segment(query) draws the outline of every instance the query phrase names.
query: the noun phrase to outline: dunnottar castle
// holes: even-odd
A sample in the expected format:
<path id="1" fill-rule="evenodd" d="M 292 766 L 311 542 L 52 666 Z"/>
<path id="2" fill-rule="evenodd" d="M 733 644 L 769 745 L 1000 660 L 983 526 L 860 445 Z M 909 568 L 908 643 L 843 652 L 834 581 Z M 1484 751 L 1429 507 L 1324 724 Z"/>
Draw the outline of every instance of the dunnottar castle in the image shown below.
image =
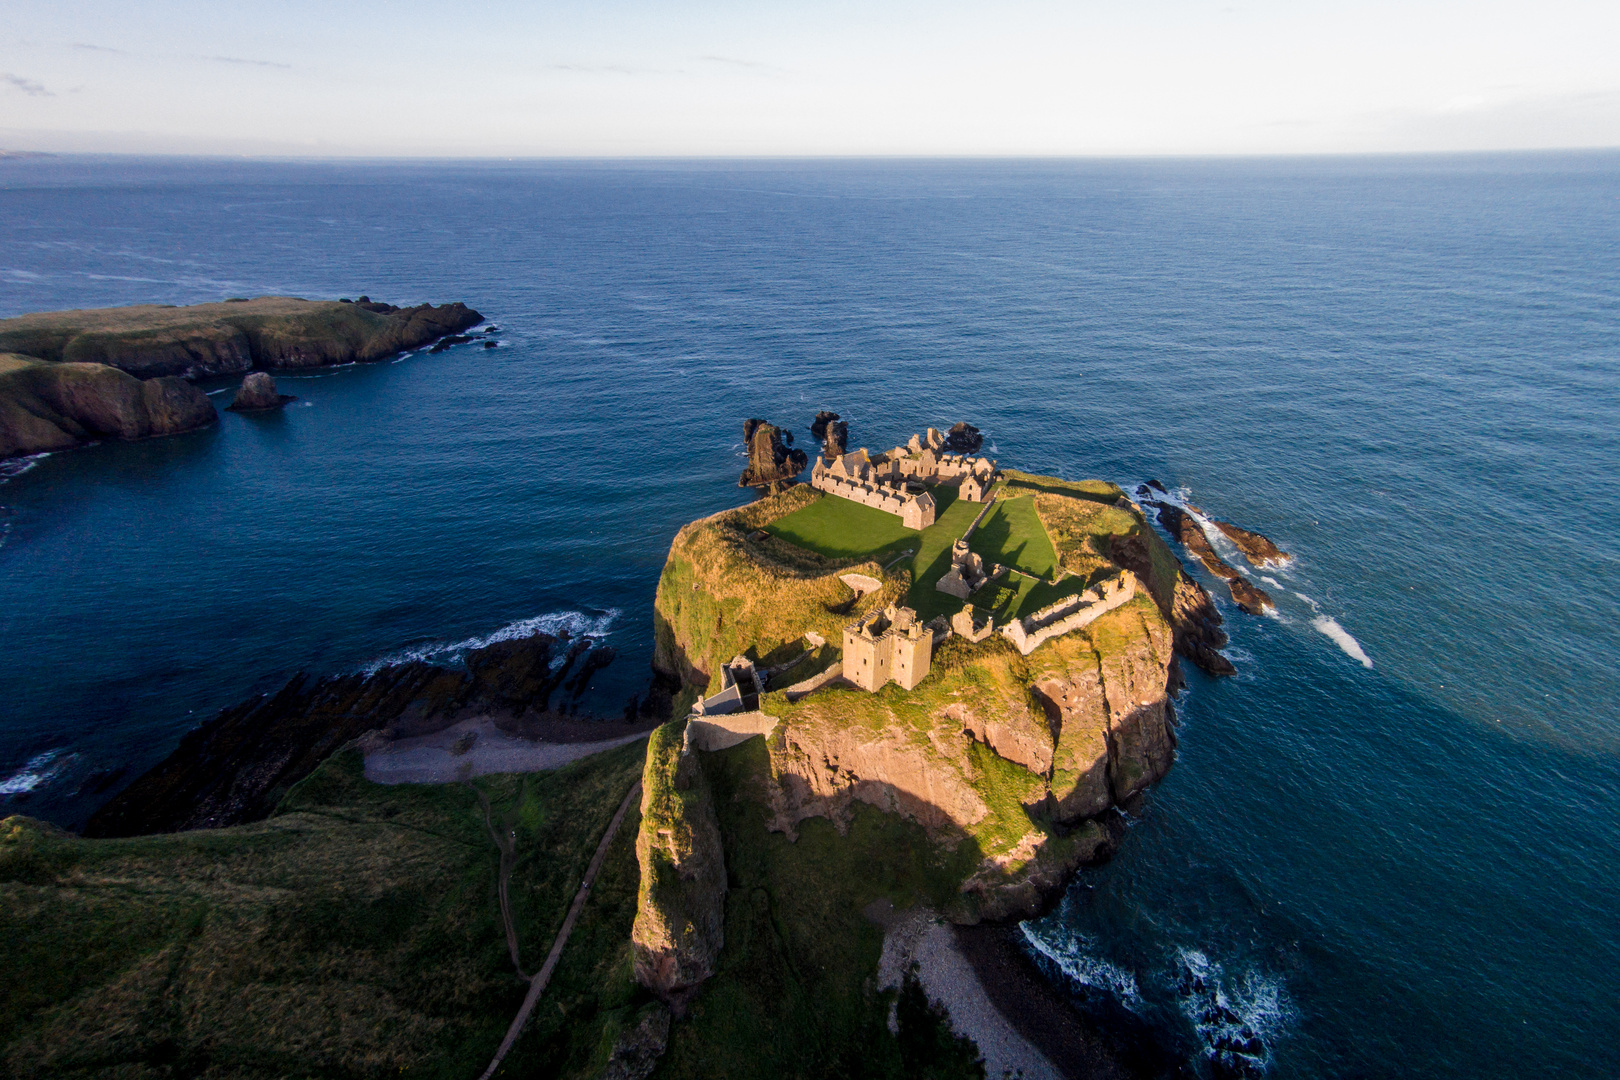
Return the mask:
<path id="1" fill-rule="evenodd" d="M 937 504 L 924 485 L 955 482 L 958 486 L 959 497 L 975 502 L 985 502 L 997 472 L 994 460 L 946 452 L 944 435 L 930 427 L 924 436 L 913 435 L 908 444 L 873 456 L 864 448 L 837 456 L 831 461 L 818 457 L 810 481 L 814 488 L 900 517 L 903 527 L 919 531 L 935 523 Z"/>

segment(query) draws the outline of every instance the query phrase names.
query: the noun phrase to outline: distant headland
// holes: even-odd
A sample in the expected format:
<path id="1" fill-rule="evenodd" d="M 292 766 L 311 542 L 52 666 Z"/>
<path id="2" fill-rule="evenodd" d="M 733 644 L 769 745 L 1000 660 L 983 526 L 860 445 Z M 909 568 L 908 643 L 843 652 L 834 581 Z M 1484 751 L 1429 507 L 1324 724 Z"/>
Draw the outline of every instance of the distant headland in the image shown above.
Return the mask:
<path id="1" fill-rule="evenodd" d="M 272 296 L 179 307 L 156 305 L 34 313 L 0 321 L 0 459 L 66 449 L 102 439 L 128 440 L 193 431 L 217 421 L 215 407 L 191 380 L 256 372 L 293 371 L 382 359 L 452 337 L 484 321 L 482 315 L 462 303 L 400 307 L 368 299 L 324 301 Z"/>

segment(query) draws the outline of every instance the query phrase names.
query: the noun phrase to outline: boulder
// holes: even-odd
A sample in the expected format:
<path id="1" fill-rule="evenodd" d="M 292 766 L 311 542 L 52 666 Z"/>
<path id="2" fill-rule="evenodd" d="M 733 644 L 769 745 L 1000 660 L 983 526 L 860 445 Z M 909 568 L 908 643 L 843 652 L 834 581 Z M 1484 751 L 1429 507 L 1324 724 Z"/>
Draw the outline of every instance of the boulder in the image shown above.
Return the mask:
<path id="1" fill-rule="evenodd" d="M 272 377 L 264 372 L 253 372 L 246 375 L 229 408 L 232 412 L 259 411 L 278 408 L 290 401 L 294 400 L 294 396 L 280 394 Z"/>

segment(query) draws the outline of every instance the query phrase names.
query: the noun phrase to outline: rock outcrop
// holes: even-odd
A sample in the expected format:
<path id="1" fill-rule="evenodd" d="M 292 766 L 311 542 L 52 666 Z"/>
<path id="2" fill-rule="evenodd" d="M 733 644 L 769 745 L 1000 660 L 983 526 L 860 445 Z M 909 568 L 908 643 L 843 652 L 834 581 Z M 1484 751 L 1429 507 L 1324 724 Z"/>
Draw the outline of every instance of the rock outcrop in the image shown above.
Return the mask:
<path id="1" fill-rule="evenodd" d="M 1172 628 L 1175 650 L 1209 674 L 1219 676 L 1235 674 L 1235 667 L 1218 651 L 1228 643 L 1228 636 L 1221 628 L 1223 620 L 1206 590 L 1177 566 L 1173 583 L 1167 588 L 1159 577 L 1148 544 L 1164 545 L 1157 537 L 1139 536 L 1111 536 L 1109 543 L 1110 556 L 1121 566 L 1131 570 L 1149 585 L 1149 589 Z"/>
<path id="2" fill-rule="evenodd" d="M 483 317 L 461 303 L 400 308 L 388 304 L 310 301 L 283 296 L 183 307 L 147 306 L 40 313 L 0 320 L 0 457 L 60 450 L 105 438 L 132 439 L 190 431 L 218 420 L 214 407 L 201 392 L 180 379 L 248 372 L 254 369 L 297 369 L 381 359 L 436 340 L 481 322 Z"/>
<path id="3" fill-rule="evenodd" d="M 87 823 L 86 836 L 111 837 L 221 827 L 268 817 L 289 788 L 334 751 L 366 732 L 376 730 L 386 736 L 422 734 L 441 729 L 463 715 L 483 714 L 517 723 L 547 709 L 552 695 L 565 684 L 579 658 L 589 667 L 592 642 L 539 635 L 501 642 L 467 653 L 464 671 L 416 661 L 384 667 L 371 674 L 357 673 L 314 679 L 300 673 L 276 693 L 258 697 L 222 711 L 218 717 L 186 735 L 172 754 L 103 806 Z"/>
<path id="4" fill-rule="evenodd" d="M 764 420 L 748 419 L 744 426 L 744 439 L 749 455 L 749 464 L 739 480 L 739 486 L 764 488 L 773 494 L 790 484 L 808 465 L 808 455 L 801 449 L 791 449 L 784 443 L 782 430 Z"/>
<path id="5" fill-rule="evenodd" d="M 822 454 L 829 459 L 840 456 L 847 451 L 848 441 L 848 424 L 840 419 L 839 413 L 827 411 L 820 411 L 816 415 L 810 429 L 812 437 L 822 444 Z"/>
<path id="6" fill-rule="evenodd" d="M 946 450 L 962 454 L 976 454 L 982 447 L 984 439 L 979 429 L 965 422 L 958 422 L 951 427 L 945 436 L 944 445 Z"/>
<path id="7" fill-rule="evenodd" d="M 632 931 L 633 962 L 636 979 L 680 1013 L 699 984 L 713 974 L 724 939 L 724 903 L 727 883 L 722 842 L 711 793 L 697 753 L 683 750 L 684 718 L 665 725 L 650 737 L 643 779 L 642 820 L 636 847 L 641 870 L 637 912 Z"/>
<path id="8" fill-rule="evenodd" d="M 280 394 L 272 377 L 264 372 L 252 372 L 246 375 L 231 404 L 228 408 L 233 411 L 261 411 L 278 408 L 295 399 L 293 395 Z"/>
<path id="9" fill-rule="evenodd" d="M 0 458 L 65 449 L 102 439 L 132 440 L 196 430 L 216 422 L 219 417 L 206 394 L 183 379 L 169 377 L 141 380 L 106 365 L 79 363 L 47 363 L 26 356 L 0 354 Z"/>
<path id="10" fill-rule="evenodd" d="M 1196 519 L 1178 507 L 1167 503 L 1157 503 L 1159 521 L 1214 574 L 1226 580 L 1233 600 L 1247 614 L 1262 615 L 1268 607 L 1274 609 L 1274 604 L 1266 593 L 1243 577 L 1240 572 L 1220 558 L 1214 550 Z"/>
<path id="11" fill-rule="evenodd" d="M 1211 523 L 1232 541 L 1252 565 L 1259 567 L 1275 564 L 1282 564 L 1291 560 L 1291 556 L 1281 550 L 1268 538 L 1258 533 L 1244 529 L 1232 523 L 1212 518 Z"/>
<path id="12" fill-rule="evenodd" d="M 1243 611 L 1255 615 L 1263 615 L 1267 609 L 1276 607 L 1267 593 L 1242 577 L 1234 577 L 1228 583 L 1232 598 Z"/>

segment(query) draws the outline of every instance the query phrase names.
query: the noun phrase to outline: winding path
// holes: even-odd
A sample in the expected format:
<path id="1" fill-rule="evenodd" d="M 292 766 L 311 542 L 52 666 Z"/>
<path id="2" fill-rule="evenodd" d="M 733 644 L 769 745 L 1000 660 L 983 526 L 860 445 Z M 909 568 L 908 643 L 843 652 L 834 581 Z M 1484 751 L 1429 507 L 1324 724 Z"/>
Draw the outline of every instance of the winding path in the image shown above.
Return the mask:
<path id="1" fill-rule="evenodd" d="M 479 1080 L 490 1080 L 520 1035 L 535 1005 L 543 994 L 615 837 L 629 809 L 639 797 L 642 789 L 642 782 L 639 777 L 628 792 L 610 823 L 586 871 L 580 887 L 541 970 L 530 979 L 530 988 L 521 1007 L 493 1059 Z M 502 853 L 502 870 L 499 887 L 503 920 L 515 965 L 517 961 L 516 932 L 511 920 L 506 891 L 511 862 L 508 853 L 511 844 L 503 844 L 491 825 L 491 833 Z M 486 823 L 489 822 L 487 801 L 485 801 Z"/>

